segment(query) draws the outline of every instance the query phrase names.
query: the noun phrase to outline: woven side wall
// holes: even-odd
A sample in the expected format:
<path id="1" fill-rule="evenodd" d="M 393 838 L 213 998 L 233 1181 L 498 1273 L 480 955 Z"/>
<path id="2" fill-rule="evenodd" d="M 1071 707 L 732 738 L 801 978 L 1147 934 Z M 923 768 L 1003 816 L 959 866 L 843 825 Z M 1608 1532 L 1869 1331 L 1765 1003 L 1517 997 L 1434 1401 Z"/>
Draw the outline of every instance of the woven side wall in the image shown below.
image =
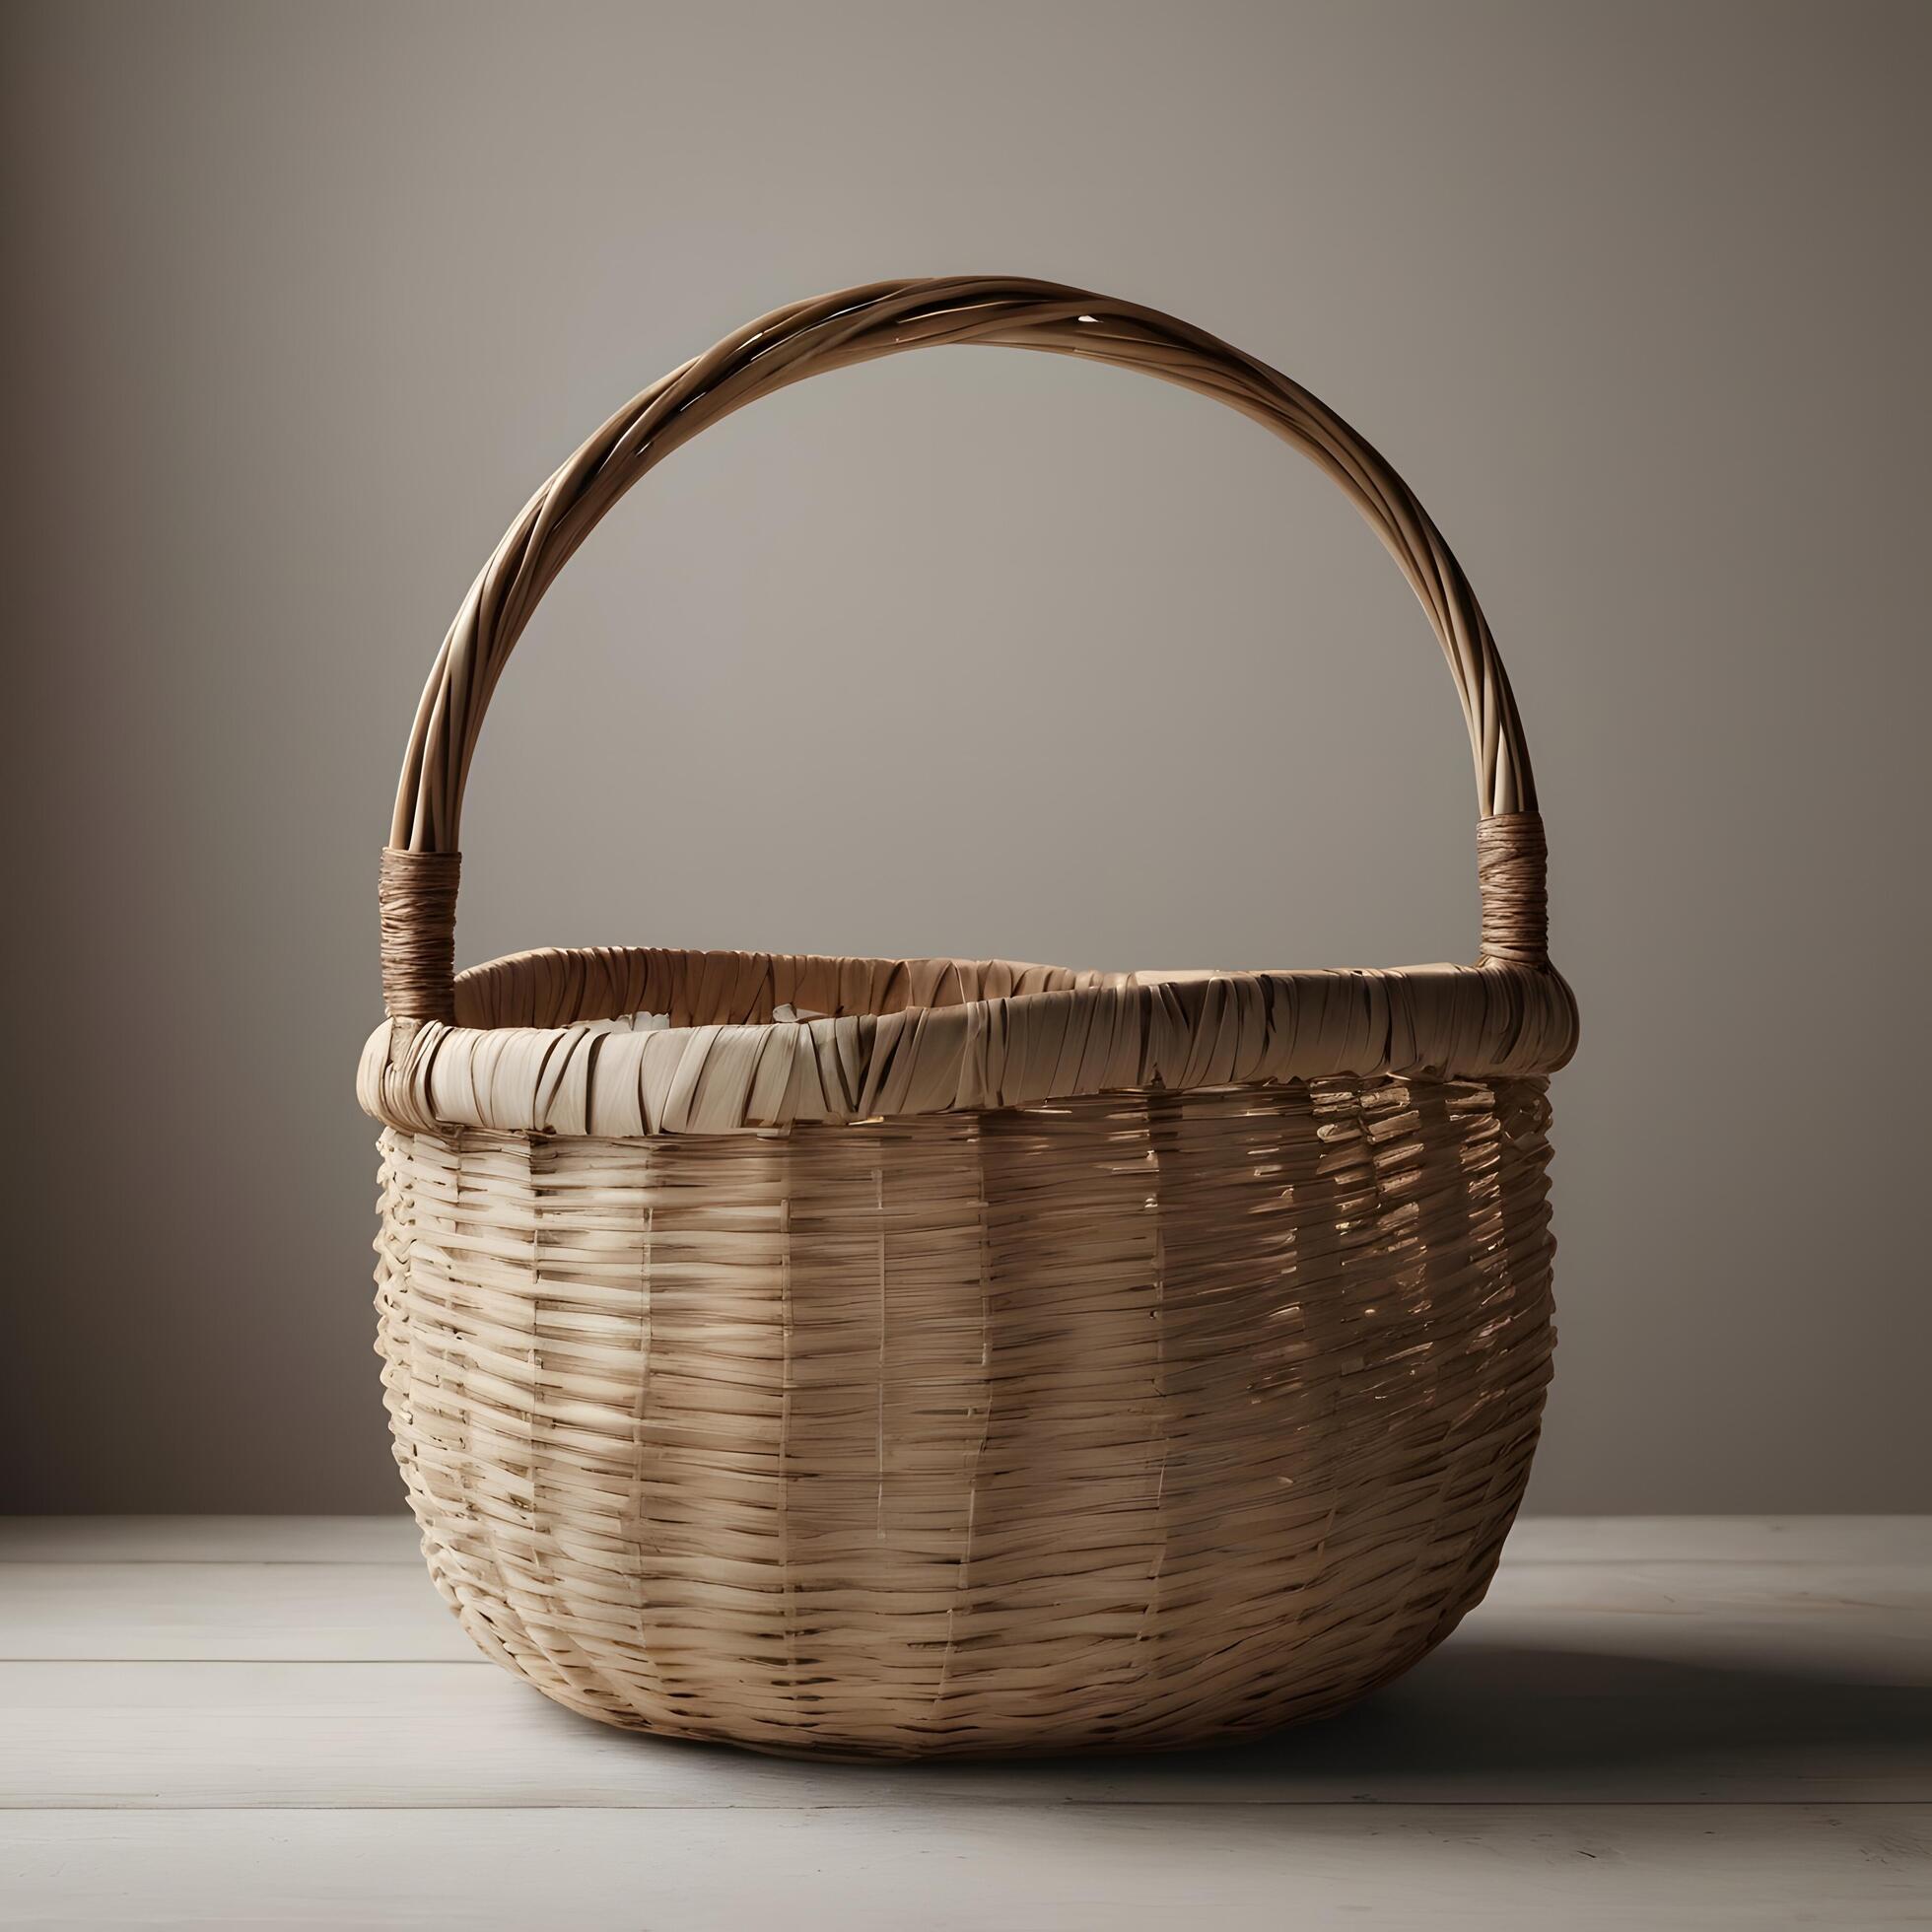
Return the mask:
<path id="1" fill-rule="evenodd" d="M 1545 1083 L 1373 1079 L 1099 1097 L 1008 1111 L 651 1140 L 384 1133 L 378 1303 L 394 1442 L 438 1584 L 479 1645 L 561 1701 L 610 1722 L 781 1750 L 892 1755 L 1165 1747 L 1259 1731 L 1335 1708 L 1417 1659 L 1482 1596 L 1527 1477 L 1552 1352 Z"/>

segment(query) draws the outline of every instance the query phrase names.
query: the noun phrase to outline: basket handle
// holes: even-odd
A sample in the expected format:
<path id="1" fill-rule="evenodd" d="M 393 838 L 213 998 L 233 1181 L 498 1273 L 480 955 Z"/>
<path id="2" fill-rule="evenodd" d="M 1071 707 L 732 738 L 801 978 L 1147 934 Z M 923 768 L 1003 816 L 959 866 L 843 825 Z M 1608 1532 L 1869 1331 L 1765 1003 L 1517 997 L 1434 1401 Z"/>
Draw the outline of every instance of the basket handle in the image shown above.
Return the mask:
<path id="1" fill-rule="evenodd" d="M 451 1020 L 458 825 L 466 779 L 488 704 L 506 662 L 551 582 L 615 502 L 661 459 L 703 428 L 755 398 L 821 372 L 927 345 L 979 343 L 1072 355 L 1126 367 L 1204 393 L 1251 417 L 1310 457 L 1340 485 L 1400 566 L 1422 605 L 1449 661 L 1468 725 L 1480 794 L 1479 862 L 1484 961 L 1547 964 L 1546 857 L 1529 757 L 1509 684 L 1481 609 L 1463 572 L 1419 502 L 1372 447 L 1299 384 L 1204 331 L 1152 310 L 1045 282 L 1000 277 L 880 282 L 793 305 L 764 315 L 652 385 L 603 425 L 531 498 L 478 576 L 445 641 L 421 699 L 404 763 L 380 886 L 384 1004 L 394 1018 Z"/>

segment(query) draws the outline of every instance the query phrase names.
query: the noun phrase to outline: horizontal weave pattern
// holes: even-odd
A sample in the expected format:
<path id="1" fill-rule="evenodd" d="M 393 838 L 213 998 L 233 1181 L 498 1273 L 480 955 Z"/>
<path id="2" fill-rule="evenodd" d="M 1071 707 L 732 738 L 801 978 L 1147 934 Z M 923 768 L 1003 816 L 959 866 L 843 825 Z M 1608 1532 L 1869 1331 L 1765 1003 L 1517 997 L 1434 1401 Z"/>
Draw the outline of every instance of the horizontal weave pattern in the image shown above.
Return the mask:
<path id="1" fill-rule="evenodd" d="M 611 1723 L 791 1752 L 898 1756 L 1171 1747 L 1253 1733 L 1334 1709 L 1423 1655 L 1483 1593 L 1527 1477 L 1552 1351 L 1545 1081 L 1373 1077 L 1091 1097 L 1001 1111 L 644 1139 L 465 1131 L 384 1132 L 378 1303 L 395 1446 L 438 1586 L 480 1646 L 562 1702 Z"/>

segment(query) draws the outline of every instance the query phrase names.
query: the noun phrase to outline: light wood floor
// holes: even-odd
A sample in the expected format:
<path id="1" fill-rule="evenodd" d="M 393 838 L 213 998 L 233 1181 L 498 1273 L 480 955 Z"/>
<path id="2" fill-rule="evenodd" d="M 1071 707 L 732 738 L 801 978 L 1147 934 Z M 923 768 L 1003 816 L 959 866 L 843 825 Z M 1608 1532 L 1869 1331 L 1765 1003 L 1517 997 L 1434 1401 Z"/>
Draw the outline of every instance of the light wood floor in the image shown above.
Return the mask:
<path id="1" fill-rule="evenodd" d="M 566 1713 L 476 1656 L 432 1591 L 404 1521 L 350 1519 L 14 1519 L 0 1533 L 0 1924 L 422 1926 L 845 1931 L 1399 1926 L 1580 1932 L 1588 1928 L 1932 1926 L 1932 1519 L 1533 1520 L 1518 1526 L 1490 1600 L 1433 1660 L 1346 1717 L 1238 1751 L 1157 1759 L 999 1765 L 817 1766 L 622 1735 Z"/>

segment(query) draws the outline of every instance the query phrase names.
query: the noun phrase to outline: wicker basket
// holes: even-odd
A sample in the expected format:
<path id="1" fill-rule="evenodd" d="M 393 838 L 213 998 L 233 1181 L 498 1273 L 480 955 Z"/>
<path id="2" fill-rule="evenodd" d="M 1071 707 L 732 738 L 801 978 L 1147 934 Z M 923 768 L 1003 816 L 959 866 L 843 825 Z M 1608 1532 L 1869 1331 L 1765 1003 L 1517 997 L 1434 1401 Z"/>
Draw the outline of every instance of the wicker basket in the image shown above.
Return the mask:
<path id="1" fill-rule="evenodd" d="M 436 1583 L 477 1644 L 565 1705 L 617 1725 L 793 1753 L 902 1756 L 1178 1747 L 1253 1733 L 1334 1710 L 1417 1661 L 1482 1598 L 1526 1481 L 1552 1357 L 1546 1078 L 1573 1050 L 1574 1003 L 1546 957 L 1544 843 L 1517 715 L 1481 609 L 1430 518 L 1377 453 L 1297 384 L 1171 316 L 1046 283 L 976 278 L 858 288 L 773 312 L 660 380 L 604 425 L 533 497 L 478 578 L 437 660 L 410 740 L 380 889 L 385 1020 L 364 1053 L 360 1098 L 382 1124 L 379 1309 L 393 1441 Z M 554 576 L 620 495 L 707 422 L 815 372 L 945 342 L 997 344 L 1107 361 L 1202 391 L 1251 416 L 1314 459 L 1346 490 L 1409 577 L 1450 660 L 1477 757 L 1484 956 L 1476 967 L 1140 976 L 988 962 L 626 950 L 535 951 L 452 975 L 459 803 L 485 710 L 507 657 Z"/>

